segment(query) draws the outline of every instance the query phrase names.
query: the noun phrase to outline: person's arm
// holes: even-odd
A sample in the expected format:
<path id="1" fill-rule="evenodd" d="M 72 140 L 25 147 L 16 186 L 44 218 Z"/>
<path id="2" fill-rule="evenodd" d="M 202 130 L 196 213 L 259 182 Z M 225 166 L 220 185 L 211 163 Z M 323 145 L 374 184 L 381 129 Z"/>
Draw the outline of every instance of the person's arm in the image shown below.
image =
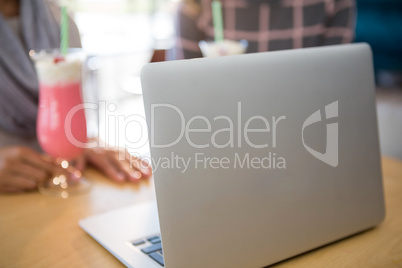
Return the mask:
<path id="1" fill-rule="evenodd" d="M 76 48 L 80 48 L 82 47 L 81 40 L 78 28 L 73 19 L 69 15 L 69 47 Z M 57 23 L 60 25 L 61 15 L 61 9 L 59 5 L 58 5 L 56 1 L 53 1 L 45 0 L 45 2 L 47 6 Z"/>
<path id="2" fill-rule="evenodd" d="M 354 35 L 356 15 L 355 4 L 355 0 L 335 0 L 332 5 L 329 6 L 329 11 L 328 11 L 330 15 L 327 22 L 327 30 L 325 34 L 324 41 L 324 45 L 330 45 L 350 43 L 353 41 Z"/>
<path id="3" fill-rule="evenodd" d="M 168 56 L 166 57 L 170 60 L 179 59 L 186 59 L 193 58 L 202 57 L 200 49 L 198 46 L 198 42 L 205 39 L 205 34 L 197 25 L 197 20 L 200 14 L 200 6 L 195 3 L 190 4 L 191 1 L 188 1 L 181 4 L 178 9 L 175 20 L 175 47 L 168 51 Z"/>

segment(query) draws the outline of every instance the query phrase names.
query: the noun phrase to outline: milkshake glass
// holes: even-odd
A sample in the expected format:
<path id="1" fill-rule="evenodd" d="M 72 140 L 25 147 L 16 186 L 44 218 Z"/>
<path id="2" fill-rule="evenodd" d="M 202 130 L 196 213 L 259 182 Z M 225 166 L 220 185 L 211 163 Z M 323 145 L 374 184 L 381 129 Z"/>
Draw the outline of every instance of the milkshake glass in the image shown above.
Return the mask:
<path id="1" fill-rule="evenodd" d="M 204 57 L 216 57 L 232 55 L 237 55 L 244 54 L 246 51 L 248 46 L 248 42 L 245 40 L 238 41 L 228 40 L 226 39 L 222 41 L 210 41 L 212 42 L 201 41 L 199 42 L 199 46 Z"/>
<path id="2" fill-rule="evenodd" d="M 60 50 L 54 49 L 55 50 L 30 51 L 30 56 L 34 61 L 39 83 L 39 103 L 37 121 L 37 135 L 39 143 L 44 152 L 51 156 L 60 164 L 60 168 L 55 171 L 51 178 L 38 186 L 40 192 L 47 195 L 58 196 L 65 198 L 77 194 L 85 192 L 89 189 L 89 183 L 81 176 L 80 172 L 71 167 L 69 162 L 80 155 L 84 150 L 87 137 L 86 121 L 81 90 L 82 68 L 82 63 L 84 59 L 83 53 L 78 49 L 70 49 L 66 55 L 60 55 Z"/>

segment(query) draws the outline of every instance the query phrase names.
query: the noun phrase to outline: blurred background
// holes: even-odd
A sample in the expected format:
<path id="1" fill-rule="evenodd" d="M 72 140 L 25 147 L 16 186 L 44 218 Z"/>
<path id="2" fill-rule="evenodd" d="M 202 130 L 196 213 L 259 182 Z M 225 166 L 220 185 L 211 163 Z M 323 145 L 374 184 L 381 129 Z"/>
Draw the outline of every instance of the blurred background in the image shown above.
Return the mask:
<path id="1" fill-rule="evenodd" d="M 126 125 L 124 130 L 116 131 L 111 126 L 117 122 L 108 122 L 107 115 L 115 113 L 127 116 L 134 113 L 144 116 L 141 95 L 141 88 L 139 76 L 141 67 L 148 62 L 165 60 L 165 52 L 174 45 L 174 17 L 181 0 L 68 0 L 67 6 L 80 31 L 83 46 L 88 56 L 88 78 L 85 82 L 85 92 L 89 101 L 104 101 L 105 105 L 91 115 L 92 121 L 99 122 L 99 130 L 96 123 L 92 126 L 93 135 L 99 134 L 101 138 L 114 145 L 119 145 L 116 140 L 125 140 L 136 141 L 141 139 L 142 128 L 137 124 Z M 355 42 L 368 42 L 373 48 L 377 88 L 377 101 L 381 148 L 383 154 L 402 159 L 402 0 L 356 0 L 357 12 L 355 32 Z M 148 150 L 147 145 L 139 148 L 134 151 L 142 153 Z M 108 108 L 110 103 L 119 104 L 113 109 Z"/>
<path id="2" fill-rule="evenodd" d="M 402 1 L 398 0 L 357 0 L 357 15 L 355 35 L 355 42 L 367 42 L 372 46 L 376 76 L 377 90 L 377 107 L 382 153 L 391 156 L 402 159 Z"/>
<path id="3" fill-rule="evenodd" d="M 64 2 L 80 31 L 82 45 L 87 55 L 86 79 L 84 83 L 84 97 L 86 101 L 100 103 L 97 111 L 87 110 L 89 136 L 98 136 L 112 146 L 119 146 L 126 147 L 127 143 L 135 144 L 143 139 L 146 134 L 140 125 L 134 122 L 124 125 L 114 120 L 118 115 L 127 117 L 132 114 L 136 114 L 145 117 L 141 97 L 140 70 L 147 62 L 164 60 L 165 51 L 173 46 L 174 22 L 174 14 L 177 9 L 178 0 L 70 0 Z M 129 152 L 142 154 L 148 151 L 148 143 L 138 148 L 131 148 Z"/>

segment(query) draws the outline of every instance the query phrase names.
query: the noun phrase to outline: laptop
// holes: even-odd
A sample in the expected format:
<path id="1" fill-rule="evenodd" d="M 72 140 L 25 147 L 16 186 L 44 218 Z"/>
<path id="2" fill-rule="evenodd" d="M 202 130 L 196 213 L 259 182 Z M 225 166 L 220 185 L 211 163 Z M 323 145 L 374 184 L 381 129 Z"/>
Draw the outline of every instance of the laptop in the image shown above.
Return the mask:
<path id="1" fill-rule="evenodd" d="M 372 58 L 371 49 L 366 43 L 312 48 L 203 59 L 198 59 L 148 64 L 143 68 L 141 76 L 155 185 L 156 201 L 125 208 L 80 220 L 80 226 L 128 267 L 148 267 L 189 268 L 208 267 L 255 268 L 267 266 L 376 226 L 384 219 L 384 201 L 376 113 Z"/>

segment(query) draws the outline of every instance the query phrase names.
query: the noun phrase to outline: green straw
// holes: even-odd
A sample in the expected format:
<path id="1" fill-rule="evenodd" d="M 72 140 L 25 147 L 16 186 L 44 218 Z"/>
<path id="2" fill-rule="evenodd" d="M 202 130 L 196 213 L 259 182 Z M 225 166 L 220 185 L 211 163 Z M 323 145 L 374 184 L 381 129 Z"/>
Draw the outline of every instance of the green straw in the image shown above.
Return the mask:
<path id="1" fill-rule="evenodd" d="M 224 40 L 223 27 L 222 8 L 221 2 L 216 0 L 215 0 L 213 1 L 212 2 L 212 10 L 214 29 L 215 37 L 215 41 L 218 42 L 222 41 Z"/>
<path id="2" fill-rule="evenodd" d="M 66 56 L 68 48 L 68 37 L 69 39 L 68 32 L 69 32 L 68 25 L 68 20 L 67 9 L 64 5 L 62 8 L 61 6 L 61 32 L 60 36 L 61 40 L 60 46 L 61 54 L 64 56 Z"/>

